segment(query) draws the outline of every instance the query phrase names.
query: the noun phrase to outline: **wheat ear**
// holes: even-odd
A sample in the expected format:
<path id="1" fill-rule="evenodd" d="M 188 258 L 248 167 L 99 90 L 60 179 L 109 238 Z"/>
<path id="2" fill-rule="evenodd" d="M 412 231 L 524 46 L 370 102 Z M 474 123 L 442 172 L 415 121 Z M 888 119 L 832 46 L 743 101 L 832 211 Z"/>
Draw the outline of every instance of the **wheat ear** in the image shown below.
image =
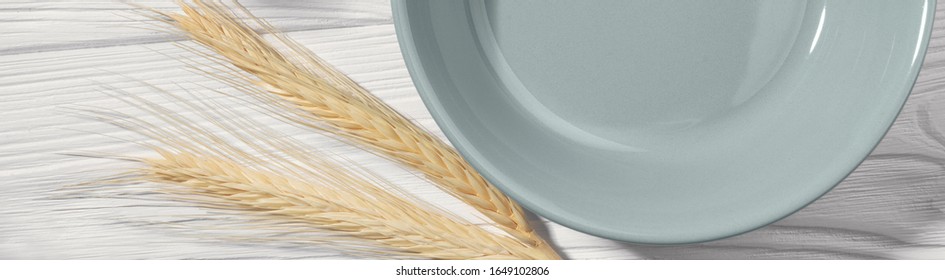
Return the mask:
<path id="1" fill-rule="evenodd" d="M 184 13 L 162 13 L 167 22 L 183 32 L 192 39 L 217 53 L 233 66 L 252 75 L 244 78 L 308 113 L 306 117 L 316 122 L 304 123 L 342 136 L 361 146 L 375 151 L 420 172 L 442 189 L 469 204 L 495 222 L 497 226 L 526 244 L 545 251 L 549 256 L 558 257 L 553 249 L 529 226 L 521 207 L 487 181 L 452 148 L 382 102 L 356 83 L 294 42 L 276 32 L 277 39 L 289 48 L 292 55 L 303 61 L 294 61 L 280 51 L 221 4 L 195 1 L 193 5 L 179 2 Z M 272 27 L 257 18 L 259 25 L 272 31 Z M 240 7 L 247 16 L 254 17 Z"/>
<path id="2" fill-rule="evenodd" d="M 391 183 L 350 161 L 343 165 L 334 157 L 324 155 L 314 148 L 269 127 L 229 107 L 201 98 L 184 98 L 165 92 L 173 101 L 198 115 L 188 117 L 172 109 L 127 92 L 121 92 L 114 98 L 142 111 L 134 115 L 156 117 L 156 121 L 148 121 L 116 111 L 100 108 L 87 113 L 98 120 L 119 126 L 158 142 L 154 144 L 140 143 L 158 153 L 156 157 L 133 159 L 145 165 L 132 174 L 130 181 L 145 181 L 177 185 L 163 190 L 201 205 L 269 214 L 314 226 L 329 233 L 340 234 L 346 237 L 330 236 L 323 243 L 341 246 L 352 244 L 339 241 L 366 241 L 351 249 L 376 248 L 370 251 L 413 257 L 443 259 L 546 259 L 548 255 L 538 248 L 529 246 L 510 236 L 490 232 L 483 228 L 447 214 L 410 196 Z M 147 85 L 156 91 L 164 92 L 158 88 Z"/>
<path id="3" fill-rule="evenodd" d="M 192 154 L 160 151 L 161 157 L 143 161 L 148 165 L 143 176 L 146 180 L 185 186 L 204 196 L 209 195 L 246 208 L 299 219 L 323 229 L 344 233 L 363 239 L 371 240 L 410 256 L 438 259 L 530 259 L 543 258 L 544 254 L 509 237 L 492 234 L 475 225 L 461 224 L 443 216 L 431 213 L 408 201 L 392 195 L 371 184 L 336 170 L 330 179 L 346 182 L 356 187 L 357 191 L 321 186 L 268 172 L 253 170 L 229 161 L 199 156 Z"/>

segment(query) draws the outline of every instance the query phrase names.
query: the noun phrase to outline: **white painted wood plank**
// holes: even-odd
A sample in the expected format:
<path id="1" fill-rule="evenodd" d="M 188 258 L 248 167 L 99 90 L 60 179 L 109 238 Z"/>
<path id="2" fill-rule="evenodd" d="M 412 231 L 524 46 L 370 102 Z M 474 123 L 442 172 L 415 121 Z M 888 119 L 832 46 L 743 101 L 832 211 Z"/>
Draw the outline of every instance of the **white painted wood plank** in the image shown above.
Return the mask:
<path id="1" fill-rule="evenodd" d="M 119 1 L 55 0 L 51 1 L 5 1 L 0 4 L 0 29 L 2 33 L 0 48 L 0 55 L 33 52 L 161 42 L 180 38 L 158 31 L 145 30 L 141 28 L 153 28 L 155 22 L 141 17 L 132 12 L 134 6 Z M 248 0 L 241 3 L 283 31 L 293 31 L 382 24 L 391 23 L 390 7 L 386 0 L 364 0 L 356 1 L 334 0 L 309 1 L 303 0 Z M 176 8 L 174 1 L 158 0 L 137 0 L 128 2 L 164 10 Z"/>
<path id="2" fill-rule="evenodd" d="M 133 81 L 146 81 L 178 94 L 188 90 L 204 93 L 196 84 L 226 90 L 225 86 L 186 71 L 173 57 L 192 57 L 171 44 L 175 37 L 125 27 L 133 23 L 112 13 L 126 8 L 117 2 L 5 2 L 0 5 L 0 111 L 0 195 L 0 258 L 352 258 L 325 246 L 305 243 L 305 233 L 280 237 L 245 229 L 245 221 L 224 213 L 213 214 L 145 192 L 98 190 L 89 193 L 64 191 L 59 187 L 93 179 L 110 171 L 128 167 L 126 163 L 58 155 L 74 151 L 104 151 L 127 154 L 145 154 L 145 150 L 98 134 L 134 138 L 131 134 L 103 124 L 63 115 L 64 107 L 90 105 L 128 109 L 102 92 L 102 83 L 160 101 L 160 95 Z M 541 220 L 550 238 L 568 257 L 575 258 L 945 258 L 945 101 L 945 7 L 940 2 L 933 41 L 914 92 L 893 128 L 870 158 L 834 191 L 786 220 L 747 234 L 704 244 L 660 247 L 633 245 L 593 237 Z M 290 35 L 323 56 L 392 105 L 430 129 L 439 133 L 416 93 L 400 55 L 386 2 L 259 1 L 244 1 L 256 13 L 291 31 Z M 355 158 L 390 175 L 393 180 L 454 211 L 469 213 L 468 209 L 387 163 L 337 145 L 322 137 L 305 135 L 306 140 Z M 271 120 L 265 122 L 294 134 L 292 129 Z"/>

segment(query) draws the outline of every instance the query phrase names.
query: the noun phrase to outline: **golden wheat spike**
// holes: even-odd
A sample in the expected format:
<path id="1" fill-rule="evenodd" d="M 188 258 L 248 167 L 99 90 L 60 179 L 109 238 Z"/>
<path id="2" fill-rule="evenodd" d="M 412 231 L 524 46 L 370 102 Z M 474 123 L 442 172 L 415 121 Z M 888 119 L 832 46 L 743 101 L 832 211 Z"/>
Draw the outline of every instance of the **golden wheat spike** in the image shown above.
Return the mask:
<path id="1" fill-rule="evenodd" d="M 438 259 L 529 259 L 544 258 L 544 254 L 509 237 L 494 234 L 474 225 L 458 223 L 446 217 L 425 211 L 419 206 L 381 190 L 371 184 L 336 170 L 332 173 L 335 179 L 357 184 L 357 192 L 318 185 L 268 172 L 254 170 L 233 162 L 185 153 L 159 151 L 162 157 L 145 160 L 144 179 L 151 181 L 186 186 L 203 196 L 214 196 L 235 205 L 259 211 L 296 218 L 324 229 L 348 234 L 362 239 L 371 240 L 410 256 Z"/>
<path id="2" fill-rule="evenodd" d="M 467 203 L 492 220 L 498 227 L 528 245 L 543 250 L 550 256 L 558 257 L 552 248 L 529 226 L 521 207 L 489 183 L 452 148 L 415 124 L 320 59 L 289 39 L 276 33 L 279 41 L 290 48 L 291 54 L 302 59 L 302 63 L 291 60 L 221 4 L 195 1 L 193 5 L 179 1 L 183 13 L 161 13 L 169 23 L 197 42 L 212 50 L 234 66 L 252 75 L 250 82 L 307 112 L 308 121 L 303 124 L 326 130 L 349 139 L 353 142 L 417 170 L 440 188 Z M 268 24 L 256 19 L 265 28 L 273 30 Z M 247 16 L 255 18 L 243 9 Z"/>
<path id="3" fill-rule="evenodd" d="M 155 91 L 162 92 L 176 104 L 198 116 L 188 116 L 139 96 L 116 89 L 115 98 L 140 111 L 137 116 L 157 117 L 157 121 L 148 121 L 110 109 L 98 108 L 85 114 L 100 120 L 130 130 L 157 142 L 157 144 L 142 144 L 156 152 L 158 156 L 144 159 L 131 158 L 145 165 L 122 182 L 148 181 L 179 186 L 159 189 L 203 206 L 268 214 L 313 226 L 333 235 L 317 242 L 349 249 L 411 257 L 442 259 L 545 259 L 550 257 L 539 248 L 531 247 L 510 236 L 491 232 L 441 211 L 410 196 L 391 183 L 350 161 L 339 162 L 337 157 L 326 156 L 314 148 L 267 126 L 240 112 L 211 100 L 179 97 L 147 84 Z M 367 241 L 354 243 L 346 241 Z"/>

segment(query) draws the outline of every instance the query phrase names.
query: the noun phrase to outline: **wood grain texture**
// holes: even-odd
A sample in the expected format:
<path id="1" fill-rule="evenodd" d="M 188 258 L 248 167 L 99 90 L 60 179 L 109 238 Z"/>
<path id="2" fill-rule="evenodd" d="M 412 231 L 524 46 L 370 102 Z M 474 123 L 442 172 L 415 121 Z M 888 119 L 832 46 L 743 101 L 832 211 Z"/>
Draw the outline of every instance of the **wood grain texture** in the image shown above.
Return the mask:
<path id="1" fill-rule="evenodd" d="M 142 187 L 89 189 L 63 186 L 86 182 L 130 166 L 125 162 L 63 155 L 78 152 L 101 152 L 141 155 L 148 151 L 115 137 L 141 140 L 129 132 L 68 113 L 71 109 L 92 106 L 135 112 L 109 95 L 106 85 L 158 101 L 162 95 L 136 81 L 145 81 L 175 94 L 189 92 L 251 114 L 246 104 L 213 95 L 207 89 L 228 90 L 226 86 L 188 71 L 179 59 L 201 59 L 175 46 L 188 43 L 179 37 L 150 30 L 125 4 L 114 2 L 72 1 L 0 2 L 0 183 L 0 257 L 6 259 L 135 259 L 344 258 L 355 257 L 326 246 L 308 243 L 304 229 L 286 226 L 284 232 L 272 226 L 259 227 L 235 214 L 213 212 L 168 200 Z M 877 149 L 849 178 L 820 200 L 788 218 L 754 232 L 714 242 L 682 246 L 646 246 L 627 244 L 585 235 L 536 217 L 533 221 L 567 257 L 585 259 L 611 258 L 684 259 L 743 259 L 924 258 L 945 259 L 945 96 L 945 1 L 940 1 L 932 40 L 920 77 L 901 115 Z M 273 1 L 255 0 L 242 3 L 327 59 L 396 108 L 434 132 L 439 133 L 413 87 L 400 54 L 386 1 Z M 305 141 L 364 163 L 424 198 L 469 217 L 469 209 L 410 174 L 386 162 L 318 135 L 297 135 Z M 260 116 L 261 121 L 290 133 L 299 133 L 283 123 Z M 148 6 L 172 8 L 166 1 L 145 2 Z"/>

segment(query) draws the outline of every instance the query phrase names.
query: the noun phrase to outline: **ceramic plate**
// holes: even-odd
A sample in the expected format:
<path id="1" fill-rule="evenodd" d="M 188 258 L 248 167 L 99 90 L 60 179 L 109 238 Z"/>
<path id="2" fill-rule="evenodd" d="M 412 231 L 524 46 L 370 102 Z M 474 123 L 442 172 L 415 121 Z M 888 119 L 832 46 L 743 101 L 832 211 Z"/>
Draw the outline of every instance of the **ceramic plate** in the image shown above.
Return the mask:
<path id="1" fill-rule="evenodd" d="M 407 65 L 424 102 L 453 144 L 486 178 L 529 209 L 556 222 L 587 233 L 630 242 L 664 244 L 700 242 L 735 235 L 769 224 L 798 210 L 818 198 L 847 176 L 875 147 L 898 114 L 919 72 L 932 25 L 935 1 L 845 0 L 834 1 L 726 0 L 625 1 L 494 1 L 394 0 L 393 7 L 396 28 Z"/>

